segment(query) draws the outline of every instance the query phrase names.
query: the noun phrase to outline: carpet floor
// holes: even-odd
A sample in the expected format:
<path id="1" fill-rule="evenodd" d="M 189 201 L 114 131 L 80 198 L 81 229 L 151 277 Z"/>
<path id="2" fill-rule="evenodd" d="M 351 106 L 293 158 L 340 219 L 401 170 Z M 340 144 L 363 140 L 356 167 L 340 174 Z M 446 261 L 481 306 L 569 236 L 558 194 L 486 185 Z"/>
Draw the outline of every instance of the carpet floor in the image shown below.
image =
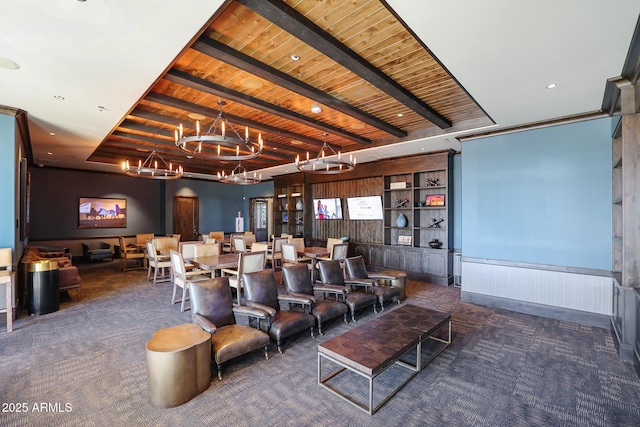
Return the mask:
<path id="1" fill-rule="evenodd" d="M 157 329 L 190 322 L 190 312 L 180 313 L 178 305 L 170 305 L 172 286 L 168 283 L 150 284 L 144 271 L 119 272 L 117 261 L 78 265 L 83 279 L 82 301 L 63 295 L 59 312 L 30 317 L 22 310 L 11 333 L 4 332 L 4 318 L 0 323 L 0 426 L 151 426 L 160 425 L 235 426 L 636 426 L 640 425 L 640 382 L 631 364 L 620 362 L 609 330 L 474 305 L 460 302 L 458 289 L 408 281 L 406 303 L 452 313 L 453 343 L 372 417 L 317 385 L 317 345 L 379 315 L 363 310 L 355 323 L 344 324 L 341 318 L 325 324 L 325 335 L 313 339 L 305 332 L 284 341 L 284 354 L 278 354 L 272 341 L 268 362 L 259 350 L 226 363 L 222 382 L 217 379 L 214 368 L 210 388 L 190 401 L 173 409 L 152 408 L 147 399 L 145 345 Z M 366 395 L 366 385 L 354 376 L 342 380 L 346 388 Z M 392 371 L 379 381 L 382 390 L 399 379 Z"/>

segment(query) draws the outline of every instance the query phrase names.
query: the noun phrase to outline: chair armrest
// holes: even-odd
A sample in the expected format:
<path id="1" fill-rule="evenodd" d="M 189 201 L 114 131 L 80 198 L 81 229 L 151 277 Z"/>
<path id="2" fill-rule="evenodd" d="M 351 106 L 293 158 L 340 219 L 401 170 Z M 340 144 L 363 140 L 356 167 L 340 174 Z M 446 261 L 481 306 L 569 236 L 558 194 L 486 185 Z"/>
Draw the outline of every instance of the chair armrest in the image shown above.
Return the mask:
<path id="1" fill-rule="evenodd" d="M 301 304 L 305 304 L 309 305 L 316 302 L 315 296 L 305 294 L 297 293 L 289 293 L 285 294 L 278 294 L 278 301 L 283 301 L 288 303 Z"/>
<path id="2" fill-rule="evenodd" d="M 277 312 L 274 308 L 258 303 L 247 301 L 247 306 L 257 308 L 269 314 L 269 316 L 275 316 L 276 312 Z"/>
<path id="3" fill-rule="evenodd" d="M 192 314 L 192 322 L 202 327 L 203 330 L 212 334 L 215 334 L 217 327 L 215 324 L 205 317 L 199 314 L 193 313 Z"/>
<path id="4" fill-rule="evenodd" d="M 268 312 L 257 307 L 241 306 L 233 305 L 232 310 L 235 314 L 262 319 L 267 319 L 270 315 Z"/>
<path id="5" fill-rule="evenodd" d="M 348 285 L 359 287 L 366 287 L 365 292 L 366 292 L 371 288 L 373 293 L 373 287 L 375 286 L 372 280 L 360 279 L 352 279 L 348 280 L 345 280 L 345 284 Z"/>
<path id="6" fill-rule="evenodd" d="M 368 277 L 371 279 L 380 280 L 378 279 L 385 280 L 393 280 L 397 278 L 398 277 L 380 274 L 377 274 L 373 273 L 374 274 L 368 274 Z"/>
<path id="7" fill-rule="evenodd" d="M 344 294 L 348 293 L 348 288 L 344 286 L 339 285 L 327 284 L 321 284 L 317 285 L 313 285 L 313 290 L 316 292 L 327 293 Z"/>
<path id="8" fill-rule="evenodd" d="M 226 268 L 222 268 L 221 271 L 225 273 L 227 273 L 231 275 L 238 275 L 238 270 L 235 270 Z"/>

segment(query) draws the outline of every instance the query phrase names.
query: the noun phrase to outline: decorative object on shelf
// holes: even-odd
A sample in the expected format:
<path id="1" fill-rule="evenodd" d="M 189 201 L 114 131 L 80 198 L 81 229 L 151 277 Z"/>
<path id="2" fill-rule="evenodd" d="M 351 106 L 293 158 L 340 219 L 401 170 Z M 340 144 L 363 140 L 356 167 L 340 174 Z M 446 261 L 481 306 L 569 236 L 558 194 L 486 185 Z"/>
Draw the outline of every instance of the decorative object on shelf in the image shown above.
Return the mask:
<path id="1" fill-rule="evenodd" d="M 248 173 L 246 169 L 239 162 L 238 164 L 228 176 L 224 171 L 217 173 L 218 180 L 223 183 L 242 185 L 248 185 L 257 184 L 261 182 L 261 174 L 258 175 L 256 172 Z"/>
<path id="2" fill-rule="evenodd" d="M 417 202 L 417 207 L 425 207 L 425 201 L 421 200 Z"/>
<path id="3" fill-rule="evenodd" d="M 409 246 L 411 246 L 412 242 L 412 236 L 408 235 L 399 235 L 398 238 L 398 245 Z"/>
<path id="4" fill-rule="evenodd" d="M 396 223 L 396 225 L 399 227 L 406 227 L 408 223 L 408 220 L 406 216 L 402 213 L 401 212 L 397 218 Z"/>
<path id="5" fill-rule="evenodd" d="M 296 204 L 296 210 L 301 211 L 303 210 L 303 204 L 301 200 L 297 200 L 299 201 Z"/>
<path id="6" fill-rule="evenodd" d="M 283 217 L 283 223 L 288 223 L 288 214 L 284 214 Z"/>
<path id="7" fill-rule="evenodd" d="M 445 221 L 442 219 L 432 218 L 432 220 L 431 224 L 428 225 L 427 228 L 441 228 L 440 224 Z"/>
<path id="8" fill-rule="evenodd" d="M 288 210 L 288 203 L 285 203 L 284 209 L 287 210 Z"/>
<path id="9" fill-rule="evenodd" d="M 188 154 L 217 160 L 236 161 L 252 159 L 257 157 L 261 154 L 263 147 L 263 142 L 260 132 L 255 141 L 250 141 L 248 127 L 245 126 L 245 134 L 243 138 L 227 120 L 223 114 L 223 107 L 227 103 L 219 99 L 218 104 L 220 109 L 218 115 L 205 133 L 201 133 L 200 128 L 200 121 L 196 120 L 195 124 L 196 132 L 194 136 L 185 136 L 182 123 L 175 133 L 175 145 Z"/>
<path id="10" fill-rule="evenodd" d="M 445 206 L 445 194 L 433 194 L 431 195 L 426 195 L 425 206 L 430 207 L 441 207 Z"/>
<path id="11" fill-rule="evenodd" d="M 409 203 L 408 199 L 400 200 L 396 199 L 393 207 L 396 208 L 403 208 L 407 207 L 408 203 Z"/>
<path id="12" fill-rule="evenodd" d="M 426 178 L 426 186 L 431 187 L 440 185 L 439 184 L 439 178 Z"/>
<path id="13" fill-rule="evenodd" d="M 393 182 L 389 184 L 389 188 L 392 189 L 406 189 L 407 187 L 407 183 L 405 182 Z"/>
<path id="14" fill-rule="evenodd" d="M 172 163 L 167 163 L 160 154 L 156 153 L 155 148 L 144 161 L 139 160 L 137 166 L 131 167 L 128 160 L 123 162 L 122 168 L 125 173 L 130 176 L 157 179 L 175 179 L 180 178 L 183 174 L 183 170 L 182 166 L 176 166 L 174 170 Z"/>
<path id="15" fill-rule="evenodd" d="M 295 223 L 298 225 L 302 225 L 303 223 L 303 219 L 299 217 L 295 217 Z"/>
<path id="16" fill-rule="evenodd" d="M 438 249 L 442 247 L 443 243 L 437 239 L 433 239 L 428 243 L 431 248 Z"/>
<path id="17" fill-rule="evenodd" d="M 315 159 L 310 159 L 308 151 L 307 154 L 307 159 L 301 161 L 299 155 L 297 155 L 295 160 L 296 166 L 300 171 L 308 173 L 327 174 L 338 174 L 347 172 L 355 169 L 356 163 L 356 159 L 350 154 L 348 162 L 343 159 L 340 151 L 336 152 L 327 142 L 325 138 L 329 135 L 325 133 L 323 135 L 324 140 L 320 151 Z M 325 156 L 325 149 L 331 153 L 328 154 L 337 156 L 337 159 L 330 159 Z"/>

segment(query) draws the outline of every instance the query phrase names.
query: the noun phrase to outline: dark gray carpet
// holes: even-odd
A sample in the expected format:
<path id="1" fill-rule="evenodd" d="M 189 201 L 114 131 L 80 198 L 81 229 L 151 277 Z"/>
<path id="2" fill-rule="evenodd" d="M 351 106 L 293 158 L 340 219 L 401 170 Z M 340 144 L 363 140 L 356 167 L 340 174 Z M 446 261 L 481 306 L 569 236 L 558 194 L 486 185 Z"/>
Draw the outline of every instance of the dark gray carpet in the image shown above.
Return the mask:
<path id="1" fill-rule="evenodd" d="M 609 330 L 461 303 L 458 290 L 409 281 L 407 303 L 453 313 L 453 343 L 372 417 L 317 386 L 317 344 L 355 326 L 337 321 L 327 324 L 324 335 L 313 340 L 305 333 L 284 342 L 284 354 L 278 354 L 273 343 L 268 362 L 260 350 L 227 364 L 223 381 L 214 378 L 209 389 L 186 404 L 170 409 L 158 409 L 148 405 L 146 391 L 145 344 L 157 329 L 190 321 L 190 312 L 180 313 L 178 305 L 170 306 L 171 284 L 151 285 L 142 271 L 118 272 L 116 262 L 80 266 L 84 284 L 82 302 L 64 299 L 58 312 L 29 318 L 23 310 L 11 333 L 4 332 L 4 319 L 0 320 L 0 426 L 206 425 L 211 426 L 357 426 L 376 425 L 465 426 L 640 426 L 640 382 L 631 365 L 619 362 Z M 26 404 L 27 413 L 11 412 L 10 403 Z M 368 311 L 360 315 L 358 324 L 379 316 Z M 388 375 L 380 384 L 398 379 Z"/>

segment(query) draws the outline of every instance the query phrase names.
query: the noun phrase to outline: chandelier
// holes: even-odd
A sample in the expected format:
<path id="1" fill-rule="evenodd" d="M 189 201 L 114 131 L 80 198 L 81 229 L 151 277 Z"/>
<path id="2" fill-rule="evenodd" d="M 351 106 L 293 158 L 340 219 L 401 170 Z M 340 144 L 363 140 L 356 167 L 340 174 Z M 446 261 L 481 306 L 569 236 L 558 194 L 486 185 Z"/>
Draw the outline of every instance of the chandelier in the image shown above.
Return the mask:
<path id="1" fill-rule="evenodd" d="M 343 159 L 340 151 L 336 152 L 327 142 L 325 138 L 329 135 L 325 133 L 323 135 L 324 139 L 323 146 L 315 159 L 310 159 L 308 151 L 306 160 L 301 161 L 299 155 L 296 156 L 295 163 L 298 169 L 303 172 L 321 174 L 338 174 L 347 172 L 353 170 L 356 165 L 356 159 L 349 154 L 349 162 Z M 328 156 L 334 155 L 338 158 L 330 159 L 325 156 L 325 149 L 329 151 Z"/>
<path id="2" fill-rule="evenodd" d="M 243 185 L 248 185 L 257 184 L 261 182 L 261 174 L 258 175 L 256 172 L 250 173 L 239 163 L 228 176 L 225 172 L 218 172 L 217 174 L 219 181 L 223 183 Z"/>
<path id="3" fill-rule="evenodd" d="M 245 127 L 245 133 L 243 138 L 223 115 L 223 107 L 227 103 L 219 99 L 218 104 L 220 109 L 218 115 L 207 131 L 201 134 L 200 121 L 196 120 L 195 124 L 196 134 L 191 136 L 185 136 L 182 123 L 175 132 L 175 144 L 182 150 L 191 155 L 205 157 L 215 160 L 232 161 L 246 160 L 258 157 L 261 153 L 263 146 L 262 138 L 260 133 L 258 134 L 257 141 L 250 141 L 248 127 Z"/>
<path id="4" fill-rule="evenodd" d="M 122 168 L 126 175 L 138 177 L 157 179 L 176 179 L 182 177 L 184 171 L 183 170 L 182 166 L 173 167 L 172 163 L 167 163 L 160 154 L 156 153 L 155 148 L 144 161 L 139 160 L 137 166 L 131 166 L 128 160 L 122 163 Z"/>

